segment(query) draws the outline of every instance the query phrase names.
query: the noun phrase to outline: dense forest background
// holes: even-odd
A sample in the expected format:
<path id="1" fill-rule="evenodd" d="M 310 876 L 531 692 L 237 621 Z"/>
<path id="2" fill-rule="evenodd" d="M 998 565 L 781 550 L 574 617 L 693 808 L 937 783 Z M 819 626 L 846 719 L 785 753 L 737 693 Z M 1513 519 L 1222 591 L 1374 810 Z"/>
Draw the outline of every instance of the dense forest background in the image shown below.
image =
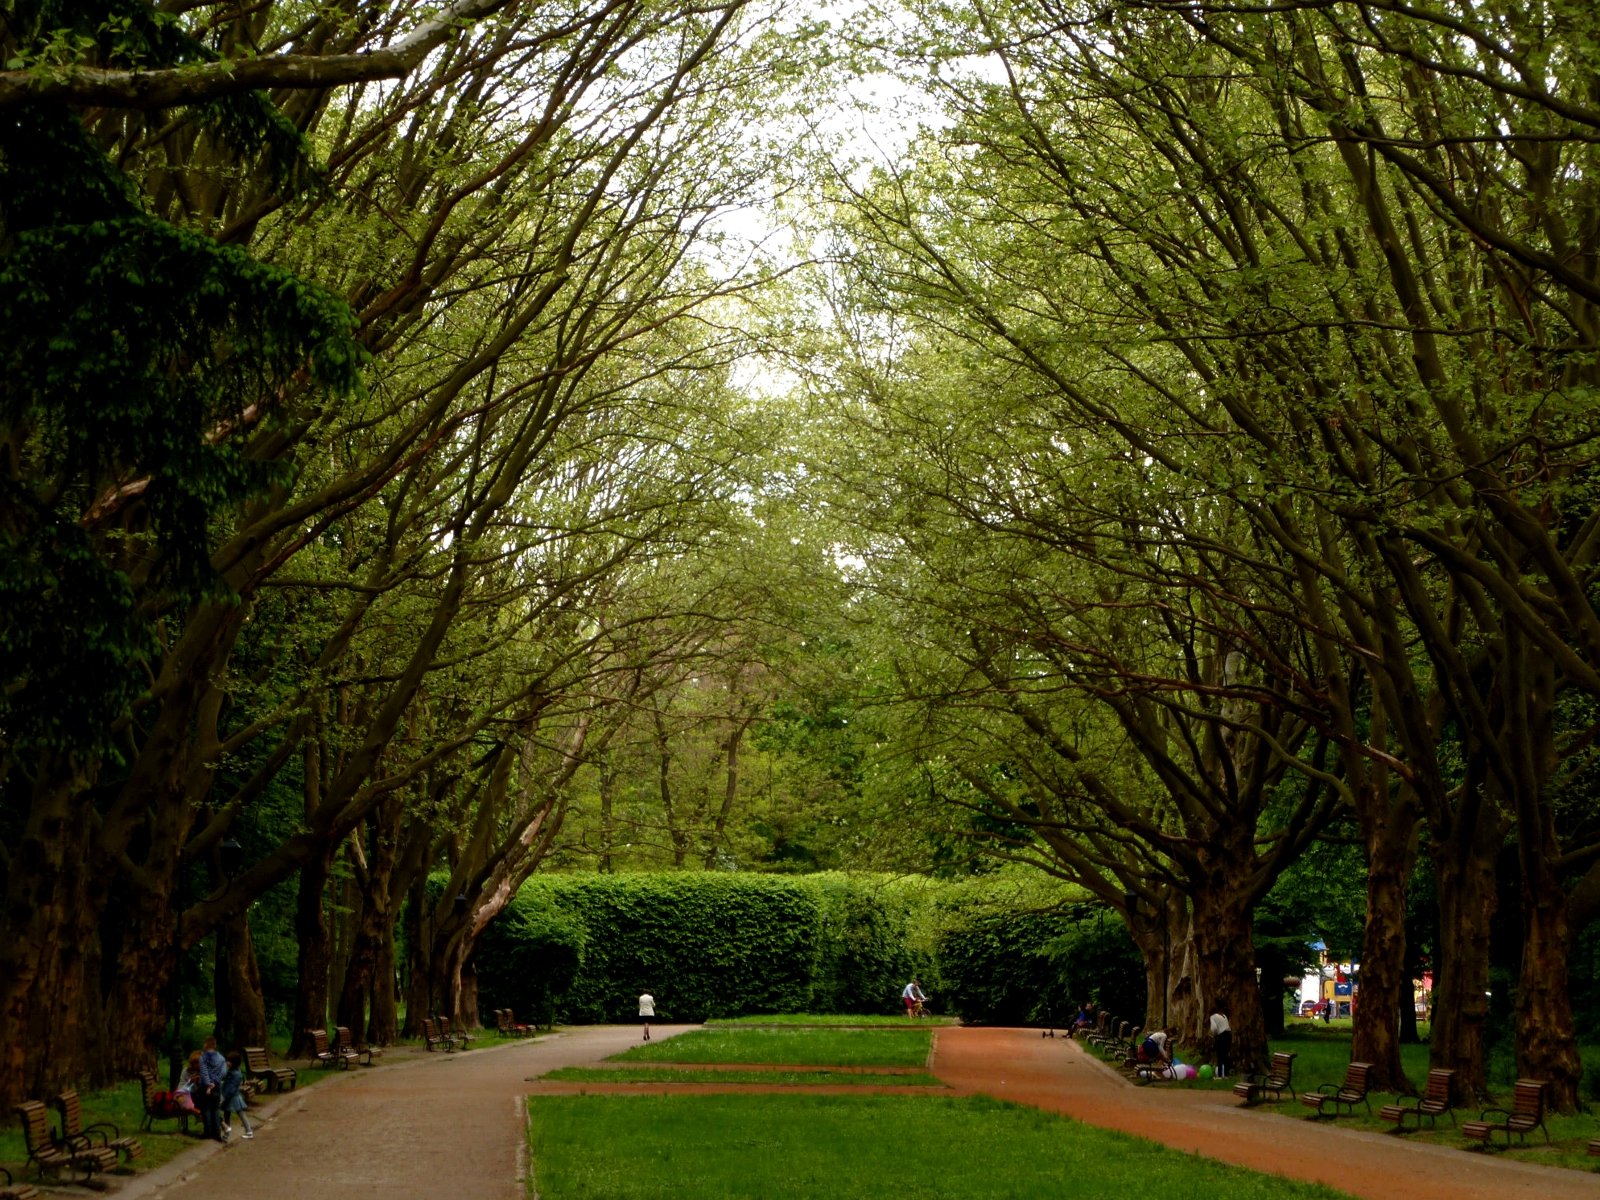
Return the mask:
<path id="1" fill-rule="evenodd" d="M 1600 16 L 1587 0 L 1288 0 L 1262 8 L 1188 0 L 863 3 L 819 8 L 770 0 L 454 0 L 450 3 L 10 0 L 0 11 L 0 1041 L 0 1100 L 134 1073 L 206 1011 L 230 1041 L 345 1023 L 380 1043 L 415 1033 L 429 1012 L 477 1018 L 476 953 L 535 873 L 867 871 L 960 881 L 1029 872 L 1065 889 L 1049 906 L 1126 932 L 1146 1001 L 1203 1048 L 1210 1005 L 1230 1003 L 1239 1059 L 1258 1059 L 1310 939 L 1363 964 L 1353 1049 L 1383 1089 L 1403 1084 L 1399 1040 L 1416 1035 L 1411 980 L 1432 972 L 1431 1058 L 1477 1095 L 1497 1043 L 1566 1110 L 1584 1101 L 1581 1040 L 1595 1036 L 1600 875 L 1597 386 L 1600 370 Z"/>

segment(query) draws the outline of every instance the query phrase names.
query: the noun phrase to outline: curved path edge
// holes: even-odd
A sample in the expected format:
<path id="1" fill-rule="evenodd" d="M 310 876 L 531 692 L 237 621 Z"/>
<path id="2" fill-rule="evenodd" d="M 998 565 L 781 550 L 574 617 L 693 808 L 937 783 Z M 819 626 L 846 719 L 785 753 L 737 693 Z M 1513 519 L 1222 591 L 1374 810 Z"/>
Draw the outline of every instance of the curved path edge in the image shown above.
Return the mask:
<path id="1" fill-rule="evenodd" d="M 1431 1144 L 1402 1141 L 1392 1135 L 1355 1130 L 1242 1108 L 1226 1091 L 1138 1088 L 1072 1040 L 1044 1039 L 1033 1029 L 955 1028 L 937 1033 L 932 1072 L 957 1092 L 989 1096 L 1055 1112 L 1088 1124 L 1132 1134 L 1184 1151 L 1279 1176 L 1327 1185 L 1376 1200 L 1598 1200 L 1600 1183 L 1592 1173 L 1534 1164 Z"/>

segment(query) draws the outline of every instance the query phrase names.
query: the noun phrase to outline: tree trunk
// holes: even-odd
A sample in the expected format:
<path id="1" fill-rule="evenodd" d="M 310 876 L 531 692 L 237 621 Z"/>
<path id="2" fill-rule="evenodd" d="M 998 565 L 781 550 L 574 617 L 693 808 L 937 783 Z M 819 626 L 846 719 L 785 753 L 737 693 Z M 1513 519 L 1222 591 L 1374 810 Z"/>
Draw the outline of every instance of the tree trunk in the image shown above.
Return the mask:
<path id="1" fill-rule="evenodd" d="M 0 1111 L 10 1112 L 13 1105 L 30 1097 L 49 1094 L 51 1088 L 84 1068 L 80 1047 L 82 964 L 72 965 L 73 947 L 85 945 L 70 933 L 73 914 L 80 911 L 89 826 L 77 797 L 84 781 L 63 765 L 60 775 L 45 769 L 35 783 L 25 825 L 13 849 L 5 879 L 4 909 L 0 911 L 0 1027 L 7 1032 L 0 1039 Z"/>
<path id="2" fill-rule="evenodd" d="M 1491 818 L 1479 818 L 1477 836 L 1467 845 L 1436 841 L 1434 851 L 1439 900 L 1439 936 L 1430 1042 L 1430 1067 L 1454 1070 L 1455 1100 L 1464 1104 L 1487 1095 L 1485 1056 L 1488 1008 L 1490 929 L 1496 902 L 1493 849 L 1484 850 L 1484 843 L 1499 840 L 1488 837 L 1482 827 L 1489 824 L 1503 833 L 1503 826 Z"/>
<path id="3" fill-rule="evenodd" d="M 248 914 L 241 914 L 223 923 L 217 931 L 216 996 L 218 1036 L 222 1044 L 237 1047 L 266 1045 L 268 1033 L 267 1018 L 252 930 Z"/>
<path id="4" fill-rule="evenodd" d="M 1569 941 L 1565 895 L 1548 856 L 1523 844 L 1519 845 L 1522 861 L 1523 948 L 1517 997 L 1516 1054 L 1518 1077 L 1542 1079 L 1549 1083 L 1548 1102 L 1562 1113 L 1578 1112 L 1583 1065 L 1578 1050 L 1569 983 Z"/>
<path id="5" fill-rule="evenodd" d="M 616 770 L 610 755 L 605 755 L 599 764 L 598 785 L 598 794 L 600 806 L 600 851 L 597 863 L 597 870 L 602 873 L 611 873 L 613 869 L 614 833 L 614 819 L 613 812 Z"/>
<path id="6" fill-rule="evenodd" d="M 295 926 L 298 943 L 298 980 L 289 1049 L 290 1057 L 307 1057 L 313 1045 L 306 1030 L 325 1028 L 327 1023 L 331 948 L 324 906 L 326 887 L 331 870 L 332 852 L 325 851 L 305 863 L 300 875 Z"/>
<path id="7" fill-rule="evenodd" d="M 384 930 L 378 942 L 378 950 L 372 987 L 370 1025 L 366 1035 L 369 1043 L 379 1045 L 392 1045 L 398 1038 L 398 985 L 393 931 L 392 927 Z"/>
<path id="8" fill-rule="evenodd" d="M 1239 886 L 1227 886 L 1230 876 L 1222 871 L 1214 877 L 1215 886 L 1194 895 L 1189 941 L 1192 973 L 1174 992 L 1179 995 L 1190 993 L 1179 1026 L 1184 1041 L 1206 1058 L 1214 1054 L 1208 1019 L 1213 1012 L 1225 1010 L 1233 1033 L 1232 1058 L 1241 1070 L 1250 1070 L 1267 1061 L 1267 1037 L 1256 973 L 1256 957 L 1253 939 L 1253 898 Z"/>
<path id="9" fill-rule="evenodd" d="M 1368 1086 L 1377 1091 L 1413 1092 L 1400 1059 L 1400 1005 L 1411 1006 L 1411 992 L 1406 952 L 1405 905 L 1407 885 L 1416 854 L 1416 811 L 1409 802 L 1390 806 L 1383 796 L 1368 803 L 1362 822 L 1367 841 L 1367 900 L 1361 960 L 1359 1003 L 1354 1006 L 1351 1060 L 1373 1064 Z"/>

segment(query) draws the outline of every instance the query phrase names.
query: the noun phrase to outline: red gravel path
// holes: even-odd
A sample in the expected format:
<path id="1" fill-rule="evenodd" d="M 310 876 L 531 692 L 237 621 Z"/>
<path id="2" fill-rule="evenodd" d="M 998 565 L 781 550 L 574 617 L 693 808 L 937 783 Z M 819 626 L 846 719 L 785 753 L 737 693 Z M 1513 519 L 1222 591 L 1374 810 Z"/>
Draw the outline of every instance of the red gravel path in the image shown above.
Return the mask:
<path id="1" fill-rule="evenodd" d="M 1172 1147 L 1262 1171 L 1333 1186 L 1356 1195 L 1383 1200 L 1600 1200 L 1600 1176 L 1422 1143 L 1407 1143 L 1390 1134 L 1372 1133 L 1242 1108 L 1231 1094 L 1219 1091 L 1136 1087 L 1071 1041 L 1042 1039 L 1036 1030 L 958 1028 L 939 1031 L 932 1072 L 961 1093 L 981 1093 L 1063 1114 L 1083 1122 L 1145 1137 Z"/>

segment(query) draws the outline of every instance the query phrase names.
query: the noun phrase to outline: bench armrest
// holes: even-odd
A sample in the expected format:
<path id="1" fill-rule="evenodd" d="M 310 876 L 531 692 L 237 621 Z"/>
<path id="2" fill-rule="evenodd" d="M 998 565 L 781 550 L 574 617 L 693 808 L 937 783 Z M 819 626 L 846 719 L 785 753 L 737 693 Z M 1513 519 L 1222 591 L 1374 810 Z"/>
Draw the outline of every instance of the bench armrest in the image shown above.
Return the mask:
<path id="1" fill-rule="evenodd" d="M 1479 1120 L 1485 1120 L 1492 1114 L 1502 1117 L 1509 1121 L 1511 1115 L 1508 1110 L 1497 1108 L 1492 1108 L 1481 1111 Z"/>

